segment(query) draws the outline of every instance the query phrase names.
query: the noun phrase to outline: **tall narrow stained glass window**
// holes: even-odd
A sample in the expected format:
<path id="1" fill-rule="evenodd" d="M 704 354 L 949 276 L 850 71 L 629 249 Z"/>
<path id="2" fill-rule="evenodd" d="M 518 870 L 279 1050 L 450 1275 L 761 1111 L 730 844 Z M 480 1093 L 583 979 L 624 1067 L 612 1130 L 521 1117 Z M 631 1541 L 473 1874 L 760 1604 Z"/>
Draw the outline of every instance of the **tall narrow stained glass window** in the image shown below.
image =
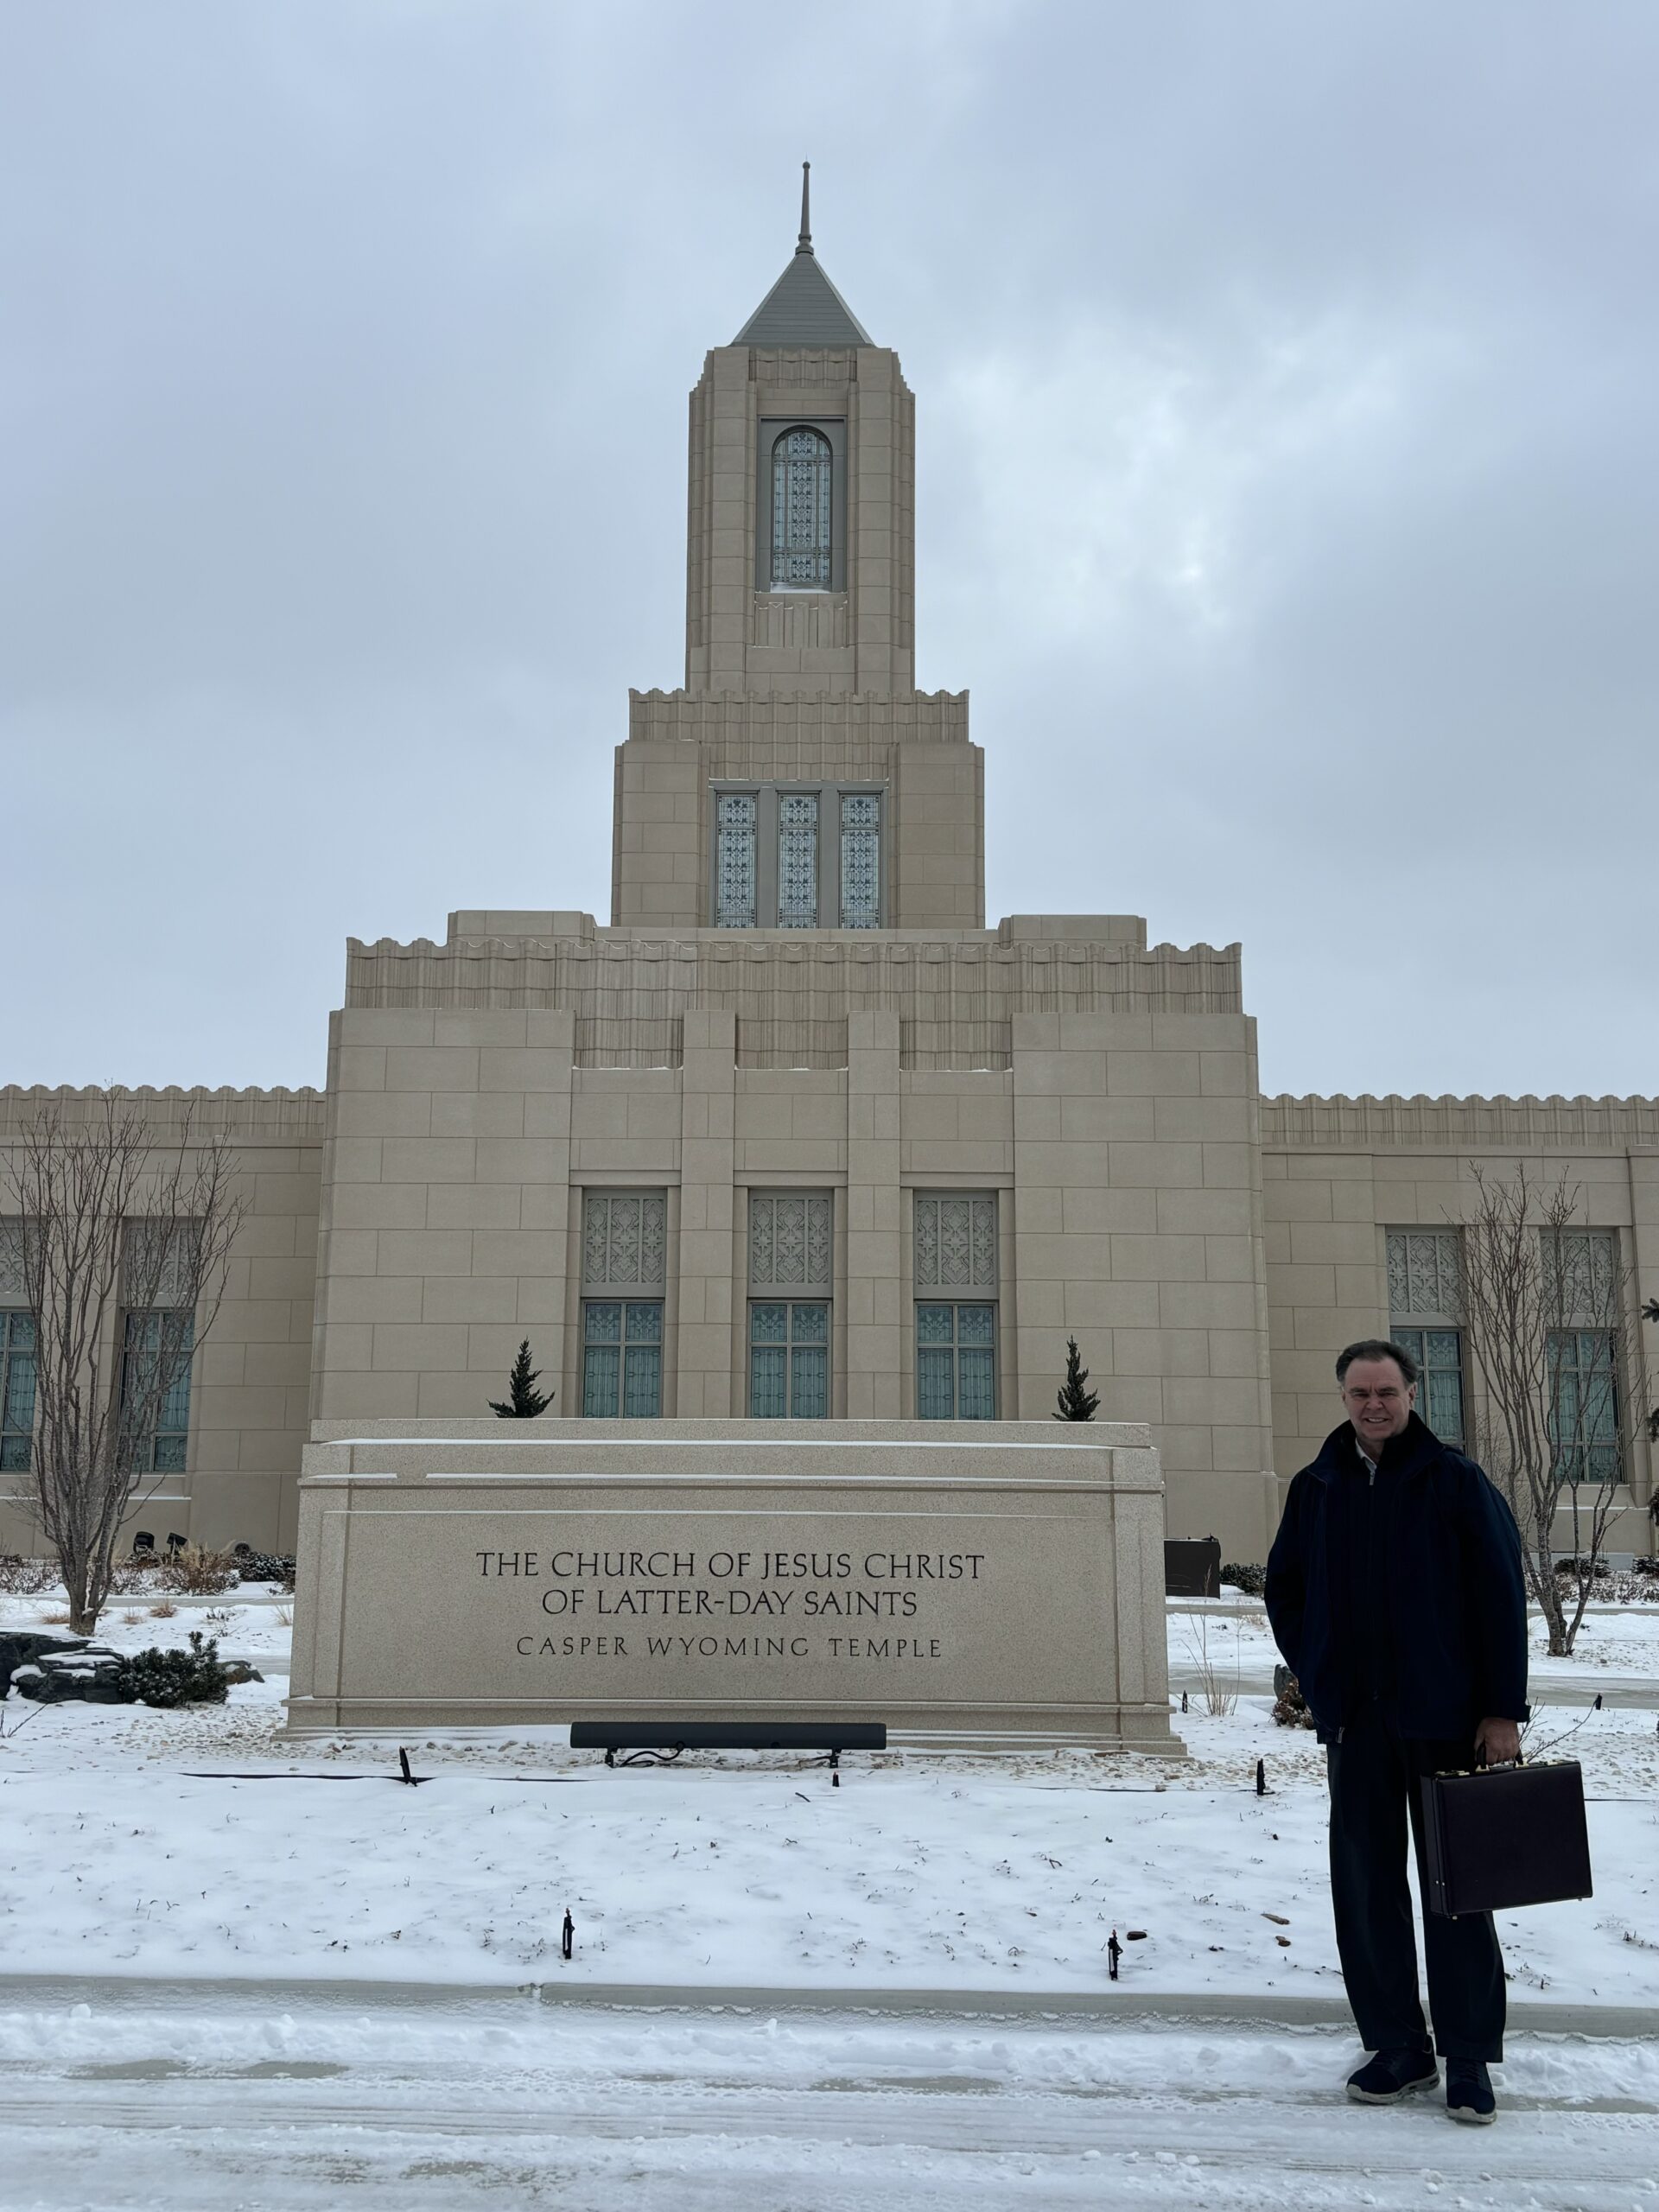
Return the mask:
<path id="1" fill-rule="evenodd" d="M 829 1411 L 828 1375 L 829 1368 L 830 1307 L 826 1301 L 754 1300 L 750 1305 L 750 1416 L 756 1418 L 825 1418 Z"/>
<path id="2" fill-rule="evenodd" d="M 187 1468 L 194 1316 L 188 1311 L 154 1309 L 126 1314 L 122 1382 L 123 1424 L 132 1463 L 142 1472 L 183 1472 Z"/>
<path id="3" fill-rule="evenodd" d="M 0 1471 L 28 1472 L 31 1465 L 36 1378 L 35 1336 L 33 1316 L 25 1311 L 0 1311 Z"/>
<path id="4" fill-rule="evenodd" d="M 1459 1325 L 1462 1302 L 1460 1232 L 1454 1229 L 1418 1230 L 1389 1230 L 1386 1238 L 1389 1312 L 1389 1335 L 1416 1359 L 1421 1370 L 1415 1411 L 1439 1438 L 1459 1449 L 1465 1443 L 1463 1342 Z"/>
<path id="5" fill-rule="evenodd" d="M 825 590 L 831 588 L 832 513 L 832 457 L 830 442 L 820 431 L 798 426 L 781 434 L 772 448 L 772 511 L 771 580 L 772 588 Z"/>
<path id="6" fill-rule="evenodd" d="M 917 1412 L 922 1420 L 995 1419 L 996 1411 L 995 1372 L 997 1255 L 996 1231 L 997 1198 L 994 1193 L 944 1196 L 918 1192 L 914 1195 L 913 1278 L 916 1298 Z"/>
<path id="7" fill-rule="evenodd" d="M 782 795 L 779 802 L 779 925 L 785 928 L 817 928 L 818 918 L 818 798 L 815 793 Z"/>
<path id="8" fill-rule="evenodd" d="M 880 924 L 880 799 L 874 793 L 843 793 L 841 799 L 839 925 L 845 929 L 875 929 Z"/>
<path id="9" fill-rule="evenodd" d="M 716 869 L 716 926 L 723 928 L 753 928 L 756 923 L 757 880 L 757 799 L 747 793 L 721 795 L 717 803 Z"/>
<path id="10" fill-rule="evenodd" d="M 1573 1485 L 1586 1483 L 1598 1489 L 1612 1485 L 1619 1480 L 1622 1459 L 1615 1338 L 1607 1330 L 1550 1331 L 1548 1340 L 1550 1439 L 1558 1467 Z"/>

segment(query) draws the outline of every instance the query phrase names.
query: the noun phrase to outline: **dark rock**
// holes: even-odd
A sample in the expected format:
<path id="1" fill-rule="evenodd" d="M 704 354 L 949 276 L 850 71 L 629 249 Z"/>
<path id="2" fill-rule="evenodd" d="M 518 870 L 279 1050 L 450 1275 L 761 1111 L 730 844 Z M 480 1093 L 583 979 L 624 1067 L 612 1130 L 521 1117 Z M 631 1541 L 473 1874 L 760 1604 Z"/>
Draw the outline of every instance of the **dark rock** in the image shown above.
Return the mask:
<path id="1" fill-rule="evenodd" d="M 84 1649 L 86 1639 L 69 1638 L 34 1632 L 0 1633 L 0 1696 L 10 1683 L 17 1668 L 36 1661 L 44 1655 Z"/>
<path id="2" fill-rule="evenodd" d="M 77 1701 L 111 1704 L 129 1701 L 124 1685 L 125 1661 L 122 1656 L 105 1646 L 80 1643 L 41 1654 L 35 1660 L 15 1669 L 11 1680 L 21 1694 L 40 1703 Z"/>
<path id="3" fill-rule="evenodd" d="M 264 1682 L 264 1676 L 248 1662 L 223 1662 L 226 1681 L 232 1685 L 252 1681 Z"/>

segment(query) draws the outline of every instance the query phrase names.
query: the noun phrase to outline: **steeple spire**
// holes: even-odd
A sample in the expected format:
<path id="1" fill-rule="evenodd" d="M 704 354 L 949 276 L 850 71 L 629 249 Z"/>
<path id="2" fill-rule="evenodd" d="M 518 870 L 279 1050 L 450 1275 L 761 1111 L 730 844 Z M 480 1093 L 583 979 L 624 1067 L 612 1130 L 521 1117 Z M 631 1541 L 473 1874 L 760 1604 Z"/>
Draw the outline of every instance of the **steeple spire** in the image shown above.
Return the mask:
<path id="1" fill-rule="evenodd" d="M 868 346 L 874 343 L 817 262 L 810 234 L 810 162 L 804 161 L 800 229 L 794 255 L 780 277 L 733 341 L 735 345 L 774 347 L 813 347 Z"/>

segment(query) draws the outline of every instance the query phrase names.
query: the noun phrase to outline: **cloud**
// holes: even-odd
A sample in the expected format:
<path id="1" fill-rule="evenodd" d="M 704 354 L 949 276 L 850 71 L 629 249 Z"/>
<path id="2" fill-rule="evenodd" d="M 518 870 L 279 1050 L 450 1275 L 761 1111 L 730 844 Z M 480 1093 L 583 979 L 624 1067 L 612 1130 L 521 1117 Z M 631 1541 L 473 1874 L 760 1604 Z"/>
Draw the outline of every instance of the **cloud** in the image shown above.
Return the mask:
<path id="1" fill-rule="evenodd" d="M 48 952 L 12 971 L 5 1073 L 19 1080 L 316 1081 L 346 935 L 437 933 L 455 905 L 607 906 L 611 748 L 624 733 L 626 686 L 677 682 L 682 658 L 685 391 L 769 286 L 792 245 L 798 160 L 811 156 L 820 252 L 866 325 L 899 350 L 918 396 L 920 680 L 971 690 L 990 782 L 992 910 L 1143 911 L 1156 938 L 1242 941 L 1269 1088 L 1655 1090 L 1651 980 L 1657 332 L 1649 285 L 1657 173 L 1646 110 L 1659 25 L 1640 5 L 1471 11 L 1262 0 L 1250 8 L 847 3 L 824 25 L 746 4 L 539 5 L 88 6 L 15 16 L 0 99 L 0 283 L 15 308 L 0 381 L 0 702 L 12 909 Z"/>

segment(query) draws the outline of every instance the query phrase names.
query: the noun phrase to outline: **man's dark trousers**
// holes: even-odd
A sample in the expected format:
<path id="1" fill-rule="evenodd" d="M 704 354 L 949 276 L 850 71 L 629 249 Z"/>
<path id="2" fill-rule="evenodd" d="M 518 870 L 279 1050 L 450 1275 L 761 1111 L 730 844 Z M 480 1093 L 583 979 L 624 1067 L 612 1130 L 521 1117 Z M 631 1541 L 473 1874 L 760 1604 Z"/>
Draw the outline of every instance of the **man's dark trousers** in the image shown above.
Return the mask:
<path id="1" fill-rule="evenodd" d="M 1418 1993 L 1417 1961 L 1406 1864 L 1408 1808 L 1421 1891 L 1427 1901 L 1421 1784 L 1424 1774 L 1469 1768 L 1473 1756 L 1469 1744 L 1402 1738 L 1374 1700 L 1327 1749 L 1331 1804 L 1330 1852 L 1336 1932 L 1345 1986 L 1363 2044 L 1368 2050 L 1432 2050 Z M 1491 1915 L 1471 1914 L 1450 1918 L 1426 1909 L 1424 1914 L 1428 1987 L 1435 2042 L 1444 2057 L 1500 2062 L 1506 2012 L 1504 1974 Z"/>

